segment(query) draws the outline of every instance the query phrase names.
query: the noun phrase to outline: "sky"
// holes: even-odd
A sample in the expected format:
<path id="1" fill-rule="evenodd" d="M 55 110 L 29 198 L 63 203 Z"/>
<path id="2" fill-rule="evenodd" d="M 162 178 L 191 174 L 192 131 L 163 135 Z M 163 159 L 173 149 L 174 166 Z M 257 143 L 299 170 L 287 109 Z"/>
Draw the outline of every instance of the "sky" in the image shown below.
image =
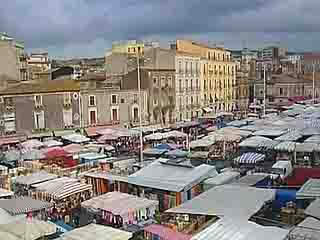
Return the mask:
<path id="1" fill-rule="evenodd" d="M 164 46 L 178 38 L 190 39 L 206 43 L 222 45 L 230 49 L 238 49 L 244 47 L 255 48 L 276 44 L 294 51 L 320 51 L 320 0 L 314 0 L 107 0 L 55 0 L 51 1 L 41 0 L 1 0 L 0 11 L 0 32 L 5 32 L 19 40 L 23 40 L 28 51 L 48 51 L 51 56 L 59 58 L 103 56 L 113 41 L 131 39 L 151 40 L 158 41 Z"/>

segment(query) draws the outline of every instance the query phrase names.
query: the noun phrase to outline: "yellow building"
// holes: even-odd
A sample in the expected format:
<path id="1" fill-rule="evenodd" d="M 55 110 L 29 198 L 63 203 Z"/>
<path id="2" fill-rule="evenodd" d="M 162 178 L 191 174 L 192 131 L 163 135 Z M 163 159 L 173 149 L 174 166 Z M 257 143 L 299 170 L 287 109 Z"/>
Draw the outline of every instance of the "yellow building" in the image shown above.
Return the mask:
<path id="1" fill-rule="evenodd" d="M 179 51 L 195 54 L 201 57 L 200 65 L 201 99 L 203 107 L 211 107 L 215 112 L 222 111 L 232 111 L 235 104 L 235 87 L 234 89 L 236 78 L 236 63 L 231 60 L 231 53 L 225 49 L 216 47 L 211 47 L 187 40 L 176 40 L 176 49 Z"/>
<path id="2" fill-rule="evenodd" d="M 126 41 L 114 42 L 112 45 L 112 53 L 121 53 L 134 54 L 138 53 L 143 54 L 144 50 L 144 43 L 140 41 L 134 40 L 130 40 Z"/>

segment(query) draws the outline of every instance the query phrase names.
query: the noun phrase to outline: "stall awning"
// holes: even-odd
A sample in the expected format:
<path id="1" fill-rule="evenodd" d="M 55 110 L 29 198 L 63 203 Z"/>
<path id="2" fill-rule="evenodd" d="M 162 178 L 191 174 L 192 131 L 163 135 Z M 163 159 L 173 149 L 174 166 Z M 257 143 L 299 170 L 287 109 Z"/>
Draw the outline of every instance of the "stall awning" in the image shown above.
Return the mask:
<path id="1" fill-rule="evenodd" d="M 153 224 L 144 228 L 144 231 L 152 234 L 158 236 L 159 239 L 168 240 L 190 240 L 192 236 L 175 231 L 170 228 L 166 227 L 162 225 L 157 224 Z M 157 237 L 153 238 L 156 239 L 157 239 Z"/>
<path id="2" fill-rule="evenodd" d="M 209 107 L 205 107 L 204 109 L 203 107 L 203 111 L 207 113 L 209 113 L 213 111 L 213 109 Z"/>
<path id="3" fill-rule="evenodd" d="M 265 158 L 265 156 L 266 155 L 257 153 L 251 152 L 247 153 L 245 153 L 238 157 L 234 159 L 235 162 L 243 164 L 255 164 L 255 163 L 263 161 Z"/>
<path id="4" fill-rule="evenodd" d="M 0 208 L 4 209 L 5 210 L 12 215 L 26 214 L 27 213 L 44 209 L 48 209 L 54 205 L 51 203 L 33 199 L 29 197 L 16 197 L 18 198 L 0 200 Z"/>

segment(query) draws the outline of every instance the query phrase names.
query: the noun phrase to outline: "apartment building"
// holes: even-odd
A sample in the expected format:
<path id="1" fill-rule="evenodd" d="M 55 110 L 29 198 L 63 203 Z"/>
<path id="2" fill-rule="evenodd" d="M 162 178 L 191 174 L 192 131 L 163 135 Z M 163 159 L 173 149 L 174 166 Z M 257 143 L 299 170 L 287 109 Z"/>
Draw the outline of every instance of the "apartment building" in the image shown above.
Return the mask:
<path id="1" fill-rule="evenodd" d="M 236 83 L 236 73 L 235 62 L 232 61 L 230 52 L 223 48 L 213 47 L 208 46 L 188 40 L 177 40 L 176 43 L 172 48 L 182 52 L 191 53 L 200 57 L 200 72 L 201 102 L 202 106 L 211 107 L 215 112 L 222 111 L 231 111 L 235 105 L 235 91 L 234 87 Z"/>
<path id="2" fill-rule="evenodd" d="M 15 82 L 21 81 L 28 80 L 28 70 L 26 61 L 28 57 L 24 51 L 24 47 L 23 43 L 16 41 L 15 39 L 4 33 L 0 33 L 0 89 L 6 88 L 8 81 L 12 82 L 13 81 L 17 81 Z"/>
<path id="3" fill-rule="evenodd" d="M 56 81 L 42 82 L 38 84 L 22 83 L 8 88 L 0 92 L 0 133 L 3 135 L 18 132 L 39 133 L 51 130 L 78 127 L 80 127 L 80 112 L 79 83 L 69 80 L 64 81 Z"/>
<path id="4" fill-rule="evenodd" d="M 111 125 L 131 126 L 138 125 L 140 112 L 142 121 L 145 122 L 147 113 L 147 108 L 148 96 L 146 91 L 142 90 L 140 91 L 141 101 L 141 105 L 139 105 L 139 92 L 136 90 L 128 90 L 112 89 L 102 88 L 98 83 L 100 82 L 89 81 L 81 82 L 81 100 L 82 98 L 81 106 L 83 114 L 82 121 L 83 126 Z"/>
<path id="5" fill-rule="evenodd" d="M 176 51 L 175 60 L 176 77 L 175 75 L 176 83 L 176 111 L 175 109 L 176 116 L 176 120 L 179 121 L 190 119 L 193 117 L 198 117 L 201 113 L 201 87 L 200 72 L 201 58 L 198 56 L 193 54 Z"/>

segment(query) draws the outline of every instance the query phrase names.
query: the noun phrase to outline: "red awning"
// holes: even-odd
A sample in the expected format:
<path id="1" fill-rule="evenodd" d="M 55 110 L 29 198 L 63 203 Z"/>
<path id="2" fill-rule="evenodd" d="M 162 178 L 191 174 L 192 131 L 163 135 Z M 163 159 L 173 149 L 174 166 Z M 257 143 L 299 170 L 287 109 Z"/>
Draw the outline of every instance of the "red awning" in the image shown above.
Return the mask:
<path id="1" fill-rule="evenodd" d="M 52 147 L 54 148 L 49 148 L 45 154 L 46 157 L 49 158 L 54 158 L 65 157 L 71 154 L 69 154 L 69 153 L 62 148 L 60 147 Z"/>
<path id="2" fill-rule="evenodd" d="M 111 122 L 110 125 L 97 126 L 93 127 L 89 127 L 85 129 L 86 132 L 88 137 L 92 137 L 100 135 L 100 134 L 97 133 L 97 131 L 102 130 L 108 128 L 119 127 L 119 125 L 113 125 Z"/>
<path id="3" fill-rule="evenodd" d="M 147 232 L 151 233 L 158 236 L 162 239 L 167 240 L 190 240 L 192 236 L 175 231 L 167 227 L 160 225 L 156 224 L 152 224 L 144 228 L 144 231 Z"/>

